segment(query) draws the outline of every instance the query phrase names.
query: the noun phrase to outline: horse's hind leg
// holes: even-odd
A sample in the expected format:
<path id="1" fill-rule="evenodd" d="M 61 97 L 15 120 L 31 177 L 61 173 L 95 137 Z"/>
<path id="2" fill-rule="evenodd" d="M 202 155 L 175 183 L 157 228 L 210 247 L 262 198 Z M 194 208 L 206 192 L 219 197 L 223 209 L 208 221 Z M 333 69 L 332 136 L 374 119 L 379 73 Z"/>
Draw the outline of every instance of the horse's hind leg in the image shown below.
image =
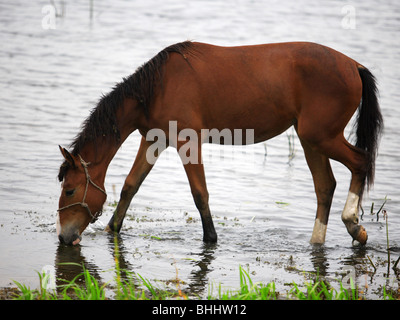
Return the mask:
<path id="1" fill-rule="evenodd" d="M 356 240 L 362 244 L 365 244 L 367 240 L 367 233 L 363 227 L 359 223 L 358 213 L 359 209 L 360 199 L 362 197 L 367 169 L 367 158 L 363 152 L 346 141 L 343 135 L 339 135 L 332 139 L 320 139 L 312 143 L 313 149 L 321 153 L 330 158 L 338 161 L 345 165 L 352 173 L 352 177 L 347 200 L 342 215 L 342 220 L 346 227 L 348 232 L 354 240 Z"/>
<path id="2" fill-rule="evenodd" d="M 306 160 L 312 174 L 317 198 L 317 210 L 315 222 L 312 235 L 310 242 L 316 244 L 321 244 L 325 242 L 325 239 L 328 221 L 333 195 L 336 186 L 336 182 L 330 165 L 329 158 L 322 154 L 312 149 L 308 144 L 308 143 L 300 139 L 302 145 L 305 153 Z"/>
<path id="3" fill-rule="evenodd" d="M 141 143 L 133 165 L 131 170 L 128 175 L 126 179 L 120 195 L 120 199 L 116 209 L 113 215 L 105 229 L 105 231 L 110 232 L 114 231 L 119 232 L 122 226 L 123 221 L 127 210 L 131 202 L 133 197 L 138 191 L 140 186 L 146 177 L 153 167 L 155 163 L 149 163 L 147 160 L 147 154 L 148 148 L 155 142 L 149 141 L 142 137 Z M 160 147 L 159 152 L 163 151 Z M 158 153 L 157 157 L 160 155 Z"/>
<path id="4" fill-rule="evenodd" d="M 347 163 L 343 162 L 350 170 L 352 174 L 352 177 L 348 195 L 342 215 L 342 219 L 350 235 L 361 244 L 365 244 L 368 238 L 367 233 L 363 226 L 359 225 L 359 218 L 358 213 L 361 199 L 363 194 L 367 169 L 367 161 L 364 153 L 344 140 L 347 150 L 346 152 L 350 161 Z"/>

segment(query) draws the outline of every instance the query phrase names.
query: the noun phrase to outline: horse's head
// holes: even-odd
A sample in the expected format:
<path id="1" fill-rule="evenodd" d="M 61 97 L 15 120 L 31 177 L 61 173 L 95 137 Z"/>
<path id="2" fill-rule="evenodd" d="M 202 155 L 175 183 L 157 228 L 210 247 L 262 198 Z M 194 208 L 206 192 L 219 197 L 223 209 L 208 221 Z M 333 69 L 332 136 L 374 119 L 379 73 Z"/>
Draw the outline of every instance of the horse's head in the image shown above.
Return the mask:
<path id="1" fill-rule="evenodd" d="M 71 154 L 65 149 L 60 147 L 61 152 L 65 159 L 64 163 L 61 165 L 58 177 L 60 182 L 62 182 L 62 190 L 59 200 L 59 204 L 57 224 L 57 233 L 61 243 L 77 245 L 80 242 L 82 233 L 89 223 L 96 221 L 101 212 L 104 203 L 106 199 L 106 193 L 103 187 L 98 186 L 91 178 L 88 167 L 90 165 L 82 159 L 80 155 L 75 156 Z"/>

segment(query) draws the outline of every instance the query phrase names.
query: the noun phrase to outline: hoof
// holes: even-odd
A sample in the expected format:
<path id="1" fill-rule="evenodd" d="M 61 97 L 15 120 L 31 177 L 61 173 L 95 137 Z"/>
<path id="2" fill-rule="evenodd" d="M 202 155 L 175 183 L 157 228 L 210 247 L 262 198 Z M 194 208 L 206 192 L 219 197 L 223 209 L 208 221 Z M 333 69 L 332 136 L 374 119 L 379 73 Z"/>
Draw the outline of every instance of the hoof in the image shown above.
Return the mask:
<path id="1" fill-rule="evenodd" d="M 104 230 L 105 232 L 109 233 L 113 233 L 113 230 L 109 227 L 111 226 L 107 225 Z"/>
<path id="2" fill-rule="evenodd" d="M 365 245 L 367 241 L 368 237 L 367 233 L 364 227 L 360 225 L 358 229 L 359 229 L 357 236 L 353 239 L 357 241 L 362 245 Z"/>
<path id="3" fill-rule="evenodd" d="M 203 237 L 203 242 L 212 244 L 213 243 L 217 243 L 217 234 L 215 233 L 207 235 L 205 235 Z"/>

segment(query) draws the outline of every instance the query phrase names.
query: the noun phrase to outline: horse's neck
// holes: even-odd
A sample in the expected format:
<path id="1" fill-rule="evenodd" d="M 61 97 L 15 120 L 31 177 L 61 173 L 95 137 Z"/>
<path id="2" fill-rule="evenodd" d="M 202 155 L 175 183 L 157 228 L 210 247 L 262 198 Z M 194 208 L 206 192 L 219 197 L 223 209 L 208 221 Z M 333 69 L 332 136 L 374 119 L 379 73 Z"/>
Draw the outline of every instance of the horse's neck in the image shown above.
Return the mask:
<path id="1" fill-rule="evenodd" d="M 134 109 L 135 108 L 134 101 L 126 99 L 117 113 L 117 122 L 119 125 L 120 138 L 118 142 L 114 138 L 108 139 L 105 137 L 99 137 L 96 141 L 88 142 L 81 150 L 80 154 L 85 161 L 90 163 L 90 174 L 93 179 L 102 185 L 104 184 L 105 176 L 109 165 L 119 148 L 129 135 L 138 128 L 139 120 L 135 114 Z"/>
<path id="2" fill-rule="evenodd" d="M 94 142 L 87 143 L 81 150 L 80 154 L 82 158 L 85 162 L 89 163 L 89 173 L 92 179 L 97 183 L 104 185 L 105 176 L 109 165 L 111 161 L 115 155 L 119 147 L 119 146 L 114 143 L 103 141 L 105 139 L 98 139 Z"/>

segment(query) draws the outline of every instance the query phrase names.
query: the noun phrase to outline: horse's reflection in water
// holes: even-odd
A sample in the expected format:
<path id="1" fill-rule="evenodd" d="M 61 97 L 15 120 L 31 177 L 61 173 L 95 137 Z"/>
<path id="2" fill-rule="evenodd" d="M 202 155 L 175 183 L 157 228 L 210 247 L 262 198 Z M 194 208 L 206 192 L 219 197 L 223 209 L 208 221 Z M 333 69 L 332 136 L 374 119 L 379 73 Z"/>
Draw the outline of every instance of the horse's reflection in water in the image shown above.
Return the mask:
<path id="1" fill-rule="evenodd" d="M 84 269 L 88 270 L 93 277 L 100 282 L 101 278 L 96 265 L 92 262 L 88 262 L 81 252 L 82 246 L 70 246 L 59 244 L 56 253 L 55 263 L 56 277 L 56 283 L 58 287 L 65 285 L 69 282 L 73 281 L 77 276 L 82 274 Z M 74 281 L 78 284 L 84 284 L 84 279 L 83 274 Z"/>
<path id="2" fill-rule="evenodd" d="M 208 274 L 213 270 L 211 266 L 212 262 L 215 258 L 215 254 L 218 244 L 214 243 L 205 243 L 199 247 L 200 251 L 197 255 L 198 259 L 192 263 L 193 265 L 193 269 L 189 277 L 189 282 L 188 289 L 191 294 L 197 295 L 201 297 L 204 293 L 209 283 L 209 279 Z"/>
<path id="3" fill-rule="evenodd" d="M 83 273 L 84 269 L 89 271 L 90 275 L 94 277 L 99 284 L 104 284 L 106 281 L 101 277 L 102 272 L 96 264 L 87 260 L 82 252 L 82 245 L 72 246 L 68 246 L 60 243 L 56 252 L 55 264 L 56 276 L 56 284 L 61 292 L 64 285 L 74 280 L 78 285 L 85 285 Z M 188 279 L 184 281 L 186 283 L 181 289 L 189 295 L 201 296 L 206 292 L 209 281 L 208 275 L 212 270 L 211 266 L 218 244 L 213 244 L 201 243 L 198 249 L 195 249 L 191 254 L 197 257 L 192 263 L 192 270 Z M 113 260 L 117 262 L 119 267 L 121 280 L 127 283 L 131 282 L 135 285 L 139 286 L 139 282 L 135 276 L 138 267 L 130 263 L 126 256 L 132 256 L 131 252 L 125 247 L 124 242 L 121 235 L 115 236 L 108 235 L 108 248 Z M 110 281 L 110 289 L 115 283 L 115 281 Z M 142 274 L 137 272 L 146 278 L 146 273 Z M 116 269 L 114 271 L 116 278 Z"/>

